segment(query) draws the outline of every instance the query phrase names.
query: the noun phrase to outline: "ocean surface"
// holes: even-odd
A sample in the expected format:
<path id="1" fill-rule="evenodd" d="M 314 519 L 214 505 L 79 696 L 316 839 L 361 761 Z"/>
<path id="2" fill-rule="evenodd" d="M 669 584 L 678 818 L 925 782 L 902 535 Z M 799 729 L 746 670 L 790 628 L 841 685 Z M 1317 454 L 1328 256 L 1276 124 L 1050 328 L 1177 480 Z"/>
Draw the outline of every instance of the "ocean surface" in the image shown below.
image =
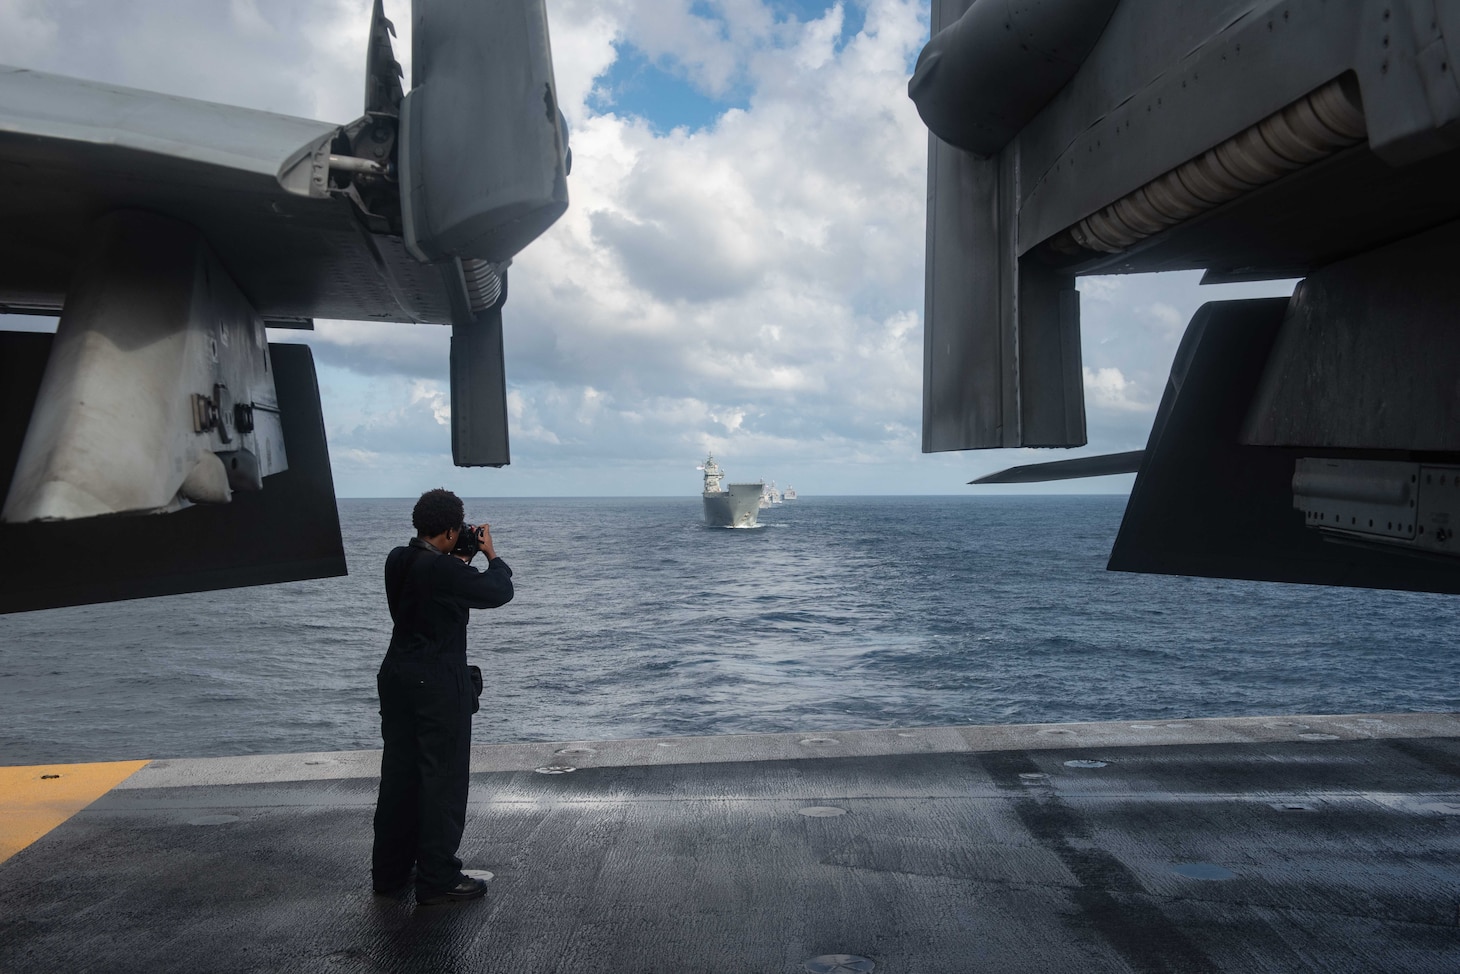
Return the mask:
<path id="1" fill-rule="evenodd" d="M 503 608 L 472 613 L 469 656 L 485 670 L 486 689 L 473 732 L 477 743 L 917 726 L 1317 713 L 1460 710 L 1455 664 L 1460 602 L 1455 597 L 1110 573 L 1104 567 L 1126 500 L 1117 496 L 808 497 L 763 511 L 758 530 L 711 529 L 703 525 L 699 498 L 496 499 L 467 502 L 469 519 L 490 521 L 499 550 L 515 570 L 516 599 Z M 341 500 L 349 577 L 0 617 L 0 765 L 378 748 L 374 675 L 390 634 L 380 570 L 389 549 L 408 540 L 411 500 Z"/>

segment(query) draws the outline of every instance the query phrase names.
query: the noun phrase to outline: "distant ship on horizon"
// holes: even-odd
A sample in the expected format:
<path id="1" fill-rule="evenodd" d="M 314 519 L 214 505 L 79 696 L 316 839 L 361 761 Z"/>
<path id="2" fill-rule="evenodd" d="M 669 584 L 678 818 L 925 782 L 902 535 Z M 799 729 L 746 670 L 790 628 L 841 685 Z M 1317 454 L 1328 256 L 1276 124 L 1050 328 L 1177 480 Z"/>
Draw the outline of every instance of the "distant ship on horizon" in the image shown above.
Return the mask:
<path id="1" fill-rule="evenodd" d="M 793 501 L 797 499 L 797 493 L 794 487 L 788 484 L 788 486 L 782 495 L 784 501 Z"/>
<path id="2" fill-rule="evenodd" d="M 720 486 L 725 474 L 715 461 L 713 454 L 709 454 L 705 462 L 697 468 L 704 472 L 704 485 L 702 494 L 706 524 L 713 527 L 750 528 L 757 526 L 760 502 L 765 486 L 763 482 L 729 484 L 726 490 Z"/>

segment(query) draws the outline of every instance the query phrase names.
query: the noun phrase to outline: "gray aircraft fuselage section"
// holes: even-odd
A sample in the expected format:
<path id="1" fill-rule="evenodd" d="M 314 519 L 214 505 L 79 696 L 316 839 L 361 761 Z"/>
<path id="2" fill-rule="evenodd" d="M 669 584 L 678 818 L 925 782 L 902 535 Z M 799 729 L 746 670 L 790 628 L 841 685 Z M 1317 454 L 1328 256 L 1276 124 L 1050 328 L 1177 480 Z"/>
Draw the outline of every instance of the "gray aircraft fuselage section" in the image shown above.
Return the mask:
<path id="1" fill-rule="evenodd" d="M 1061 57 L 1074 49 L 1061 29 L 1088 13 L 1079 0 L 936 0 L 932 17 L 933 39 L 921 55 L 908 90 L 930 128 L 924 391 L 924 451 L 1021 447 L 1076 447 L 1086 442 L 1076 276 L 1202 268 L 1208 282 L 1294 278 L 1460 219 L 1460 182 L 1453 178 L 1455 152 L 1460 148 L 1460 85 L 1450 64 L 1460 62 L 1460 5 L 1429 0 L 1211 0 L 1178 4 L 1155 0 L 1121 0 L 1074 73 Z M 1062 83 L 1043 105 L 1020 102 L 1016 110 L 989 95 L 1011 69 L 1027 82 Z M 982 61 L 970 36 L 999 55 Z"/>
<path id="2" fill-rule="evenodd" d="M 88 227 L 106 212 L 137 208 L 182 220 L 200 229 L 245 295 L 264 318 L 332 318 L 363 320 L 448 322 L 452 311 L 438 270 L 409 256 L 398 236 L 367 231 L 355 204 L 344 195 L 315 200 L 284 190 L 276 175 L 290 158 L 338 130 L 331 124 L 3 67 L 0 71 L 0 185 L 0 224 L 8 228 L 0 243 L 0 308 L 58 314 Z"/>
<path id="3" fill-rule="evenodd" d="M 1455 424 L 1460 350 L 1450 327 L 1460 310 L 1452 269 L 1460 258 L 1460 79 L 1460 3 L 1425 0 L 1124 0 L 1110 9 L 1072 0 L 935 0 L 930 39 L 908 87 L 931 134 L 924 388 L 924 451 L 1085 444 L 1077 276 L 1202 268 L 1205 283 L 1303 277 L 1294 297 L 1269 303 L 1211 302 L 1191 320 L 1144 452 L 1110 564 L 1112 569 L 1460 593 L 1460 435 Z M 1089 458 L 1005 472 L 1023 479 L 1087 475 L 1120 458 Z M 1088 44 L 1090 17 L 1111 9 L 1098 39 Z M 1002 97 L 1001 79 L 1015 70 L 1015 96 Z"/>
<path id="4" fill-rule="evenodd" d="M 1250 42 L 1243 48 L 1241 37 L 1259 18 L 1258 10 L 1274 4 L 1240 0 L 1180 4 L 1122 0 L 1078 73 L 1016 137 L 1021 183 L 1017 251 L 1021 254 L 1101 207 L 1206 150 L 1348 69 L 1348 58 L 1335 55 L 1328 38 L 1303 38 L 1303 56 L 1294 58 L 1290 40 L 1256 50 Z M 1342 18 L 1314 19 L 1300 26 L 1329 33 L 1349 28 Z M 1246 52 L 1234 62 L 1233 50 Z"/>
<path id="5" fill-rule="evenodd" d="M 1425 166 L 1420 160 L 1456 146 L 1456 135 L 1440 129 L 1460 117 L 1460 92 L 1438 52 L 1446 51 L 1443 37 L 1427 43 L 1412 22 L 1419 5 L 1360 2 L 1337 4 L 1303 0 L 1213 2 L 1175 5 L 1154 0 L 1123 0 L 1079 72 L 1017 136 L 1019 198 L 1014 247 L 1021 257 L 1077 222 L 1348 72 L 1363 96 L 1368 145 L 1301 170 L 1116 255 L 1091 255 L 1061 262 L 1061 269 L 1078 274 L 1193 269 L 1242 272 L 1251 279 L 1268 267 L 1270 277 L 1294 276 L 1359 251 L 1377 222 L 1393 227 L 1391 240 L 1436 225 L 1460 213 L 1460 197 L 1447 166 Z M 1327 220 L 1310 219 L 1326 209 Z"/>
<path id="6" fill-rule="evenodd" d="M 1180 4 L 1154 0 L 1122 0 L 1076 75 L 1034 116 L 999 154 L 1009 177 L 1002 191 L 1013 195 L 1012 249 L 1020 258 L 1082 219 L 1212 148 L 1334 79 L 1350 73 L 1362 95 L 1368 129 L 1367 148 L 1289 175 L 1277 193 L 1254 192 L 1117 255 L 1087 254 L 1071 259 L 1040 253 L 1063 271 L 1080 274 L 1212 268 L 1215 276 L 1242 267 L 1250 278 L 1264 265 L 1278 278 L 1349 256 L 1363 246 L 1362 233 L 1379 220 L 1402 223 L 1393 238 L 1431 227 L 1460 212 L 1460 197 L 1446 173 L 1393 165 L 1416 162 L 1460 144 L 1444 126 L 1460 118 L 1460 92 L 1447 65 L 1445 36 L 1423 36 L 1448 25 L 1460 29 L 1460 11 L 1438 11 L 1432 23 L 1415 24 L 1425 4 L 1291 0 L 1225 0 Z M 1327 204 L 1337 236 L 1304 232 L 1314 200 Z M 965 0 L 936 4 L 934 34 L 973 5 Z M 1261 232 L 1241 232 L 1242 223 L 1261 224 Z"/>

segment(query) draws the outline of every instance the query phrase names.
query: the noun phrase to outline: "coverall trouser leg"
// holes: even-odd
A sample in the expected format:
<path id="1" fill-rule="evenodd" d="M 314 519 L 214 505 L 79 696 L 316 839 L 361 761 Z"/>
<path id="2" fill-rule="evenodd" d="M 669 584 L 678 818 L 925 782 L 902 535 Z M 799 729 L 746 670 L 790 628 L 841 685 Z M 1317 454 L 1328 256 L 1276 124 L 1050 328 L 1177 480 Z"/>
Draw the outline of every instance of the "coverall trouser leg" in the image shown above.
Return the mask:
<path id="1" fill-rule="evenodd" d="M 417 890 L 435 892 L 453 887 L 461 880 L 461 861 L 456 855 L 464 830 L 469 778 L 471 704 L 474 697 L 464 665 L 387 660 L 376 679 L 380 697 L 384 748 L 379 795 L 374 821 L 373 878 L 377 889 L 392 889 L 404 884 L 414 862 Z"/>

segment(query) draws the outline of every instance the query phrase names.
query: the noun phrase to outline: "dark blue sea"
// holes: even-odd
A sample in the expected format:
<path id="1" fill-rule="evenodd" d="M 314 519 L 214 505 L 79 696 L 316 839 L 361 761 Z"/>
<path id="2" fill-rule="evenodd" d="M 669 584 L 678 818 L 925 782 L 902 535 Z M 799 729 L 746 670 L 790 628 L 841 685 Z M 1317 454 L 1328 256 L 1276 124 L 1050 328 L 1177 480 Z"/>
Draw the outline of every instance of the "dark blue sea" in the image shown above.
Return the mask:
<path id="1" fill-rule="evenodd" d="M 468 503 L 468 518 L 490 521 L 500 552 L 514 568 L 517 596 L 507 607 L 472 613 L 469 656 L 485 670 L 487 687 L 474 729 L 475 741 L 567 740 L 909 726 L 1320 713 L 1460 710 L 1454 671 L 1460 600 L 1445 596 L 1110 573 L 1104 567 L 1126 500 L 1119 496 L 808 497 L 763 511 L 758 530 L 707 529 L 697 498 L 501 499 Z M 411 500 L 341 500 L 349 577 L 0 617 L 0 764 L 356 749 L 378 747 L 374 675 L 389 635 L 380 570 L 388 550 L 408 539 Z"/>

